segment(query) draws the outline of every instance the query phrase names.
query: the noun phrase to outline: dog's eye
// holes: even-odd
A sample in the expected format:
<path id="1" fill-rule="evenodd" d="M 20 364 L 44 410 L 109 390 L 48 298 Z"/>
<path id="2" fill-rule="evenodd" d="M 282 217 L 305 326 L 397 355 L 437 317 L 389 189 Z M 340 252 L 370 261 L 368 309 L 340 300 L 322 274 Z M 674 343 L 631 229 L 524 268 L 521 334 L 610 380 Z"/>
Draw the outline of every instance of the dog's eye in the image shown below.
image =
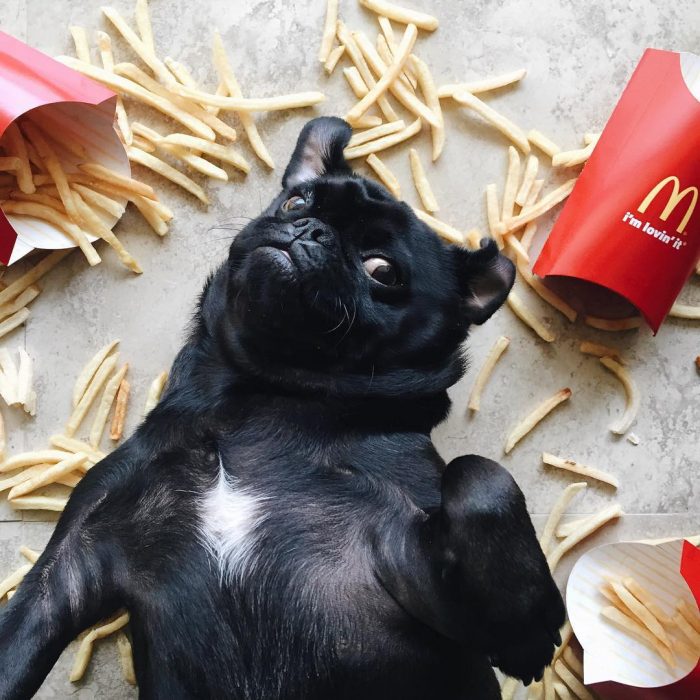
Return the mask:
<path id="1" fill-rule="evenodd" d="M 286 212 L 291 211 L 300 210 L 306 206 L 306 201 L 303 197 L 299 196 L 294 196 L 286 200 L 282 205 L 282 210 Z"/>
<path id="2" fill-rule="evenodd" d="M 398 275 L 395 266 L 384 258 L 374 256 L 363 260 L 363 265 L 365 270 L 369 276 L 379 283 L 386 286 L 395 286 L 398 282 Z"/>

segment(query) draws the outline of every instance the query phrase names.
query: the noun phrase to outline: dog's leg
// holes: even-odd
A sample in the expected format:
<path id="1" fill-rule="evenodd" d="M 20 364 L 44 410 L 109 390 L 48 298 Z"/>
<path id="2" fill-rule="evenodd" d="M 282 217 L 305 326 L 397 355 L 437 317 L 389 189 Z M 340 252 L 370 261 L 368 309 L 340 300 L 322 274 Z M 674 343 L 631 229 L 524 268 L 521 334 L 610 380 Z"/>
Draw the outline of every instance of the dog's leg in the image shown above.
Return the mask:
<path id="1" fill-rule="evenodd" d="M 104 542 L 98 540 L 86 520 L 90 509 L 81 507 L 87 499 L 71 500 L 44 552 L 19 587 L 15 595 L 0 614 L 0 700 L 18 700 L 32 697 L 39 687 L 63 650 L 80 632 L 116 610 L 118 606 L 113 587 L 104 572 L 119 563 L 111 559 Z"/>
<path id="2" fill-rule="evenodd" d="M 528 682 L 541 674 L 544 666 L 550 662 L 565 612 L 561 596 L 552 578 L 527 511 L 523 495 L 508 472 L 495 462 L 478 456 L 468 456 L 452 460 L 442 477 L 442 503 L 431 515 L 418 510 L 400 533 L 396 524 L 389 523 L 378 535 L 375 545 L 379 560 L 378 575 L 387 589 L 407 611 L 443 634 L 489 656 L 492 662 L 506 673 Z"/>

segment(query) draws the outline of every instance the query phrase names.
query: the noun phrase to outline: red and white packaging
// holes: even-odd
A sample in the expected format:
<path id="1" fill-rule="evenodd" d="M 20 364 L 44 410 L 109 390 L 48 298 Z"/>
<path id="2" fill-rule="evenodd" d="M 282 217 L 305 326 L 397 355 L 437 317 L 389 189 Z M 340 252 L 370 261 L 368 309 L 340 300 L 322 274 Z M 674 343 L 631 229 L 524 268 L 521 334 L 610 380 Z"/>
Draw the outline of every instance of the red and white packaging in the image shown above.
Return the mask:
<path id="1" fill-rule="evenodd" d="M 659 607 L 672 618 L 676 613 L 675 606 L 682 598 L 696 611 L 700 602 L 700 549 L 692 543 L 700 540 L 699 536 L 691 541 L 678 539 L 649 542 L 631 542 L 603 545 L 587 552 L 576 563 L 569 578 L 566 595 L 568 615 L 575 635 L 583 648 L 584 683 L 606 700 L 691 700 L 700 697 L 700 659 L 689 660 L 676 653 L 676 668 L 670 668 L 657 653 L 627 632 L 617 627 L 601 616 L 601 610 L 610 604 L 599 590 L 607 580 L 632 577 L 650 593 Z"/>
<path id="2" fill-rule="evenodd" d="M 116 97 L 114 93 L 7 34 L 0 32 L 0 139 L 9 125 L 32 110 L 43 110 L 61 132 L 51 136 L 65 171 L 76 171 L 77 159 L 60 146 L 61 136 L 70 137 L 82 144 L 87 151 L 90 161 L 98 163 L 125 175 L 130 175 L 130 168 L 125 149 L 114 127 Z M 50 224 L 33 218 L 4 214 L 0 207 L 0 262 L 7 265 L 15 262 L 35 248 L 56 249 L 75 247 L 75 243 L 62 232 Z M 111 229 L 119 217 L 99 212 L 105 224 Z M 89 240 L 96 239 L 87 232 Z"/>
<path id="3" fill-rule="evenodd" d="M 655 333 L 658 329 L 700 257 L 700 204 L 697 200 L 700 178 L 700 55 L 648 49 L 644 53 L 562 211 L 534 267 L 534 272 L 554 284 L 573 279 L 598 285 L 621 296 L 637 308 Z M 580 286 L 574 296 L 585 297 Z M 603 309 L 596 314 L 612 316 Z"/>

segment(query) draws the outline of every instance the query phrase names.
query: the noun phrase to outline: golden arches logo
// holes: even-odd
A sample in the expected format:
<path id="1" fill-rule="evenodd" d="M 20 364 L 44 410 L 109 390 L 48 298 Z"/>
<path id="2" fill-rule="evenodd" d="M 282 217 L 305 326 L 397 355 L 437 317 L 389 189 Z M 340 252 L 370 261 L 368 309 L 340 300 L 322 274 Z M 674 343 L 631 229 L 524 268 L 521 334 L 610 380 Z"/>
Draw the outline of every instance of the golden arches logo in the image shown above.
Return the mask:
<path id="1" fill-rule="evenodd" d="M 644 213 L 650 204 L 669 183 L 672 183 L 672 191 L 668 199 L 667 203 L 660 216 L 661 220 L 666 221 L 672 212 L 688 194 L 691 194 L 691 201 L 684 217 L 676 229 L 678 233 L 683 233 L 694 211 L 698 198 L 698 188 L 694 186 L 688 187 L 681 191 L 679 178 L 675 176 L 668 176 L 659 182 L 647 195 L 638 208 L 639 213 Z"/>

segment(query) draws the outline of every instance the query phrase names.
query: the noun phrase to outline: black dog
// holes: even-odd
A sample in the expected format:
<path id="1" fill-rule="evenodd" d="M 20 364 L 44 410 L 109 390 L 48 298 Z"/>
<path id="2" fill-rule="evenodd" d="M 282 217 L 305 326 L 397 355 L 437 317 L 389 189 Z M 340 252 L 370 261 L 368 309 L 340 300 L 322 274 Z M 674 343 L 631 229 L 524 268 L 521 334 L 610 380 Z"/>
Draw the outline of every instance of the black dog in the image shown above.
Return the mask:
<path id="1" fill-rule="evenodd" d="M 131 439 L 93 468 L 76 488 L 44 553 L 0 616 L 0 699 L 28 698 L 36 691 L 66 645 L 81 631 L 124 606 L 130 613 L 137 678 L 143 698 L 288 699 L 491 699 L 500 697 L 492 665 L 527 682 L 539 677 L 552 655 L 565 610 L 538 543 L 520 490 L 502 466 L 478 456 L 464 456 L 445 466 L 430 440 L 430 430 L 448 414 L 447 390 L 465 371 L 460 348 L 470 325 L 484 323 L 503 302 L 513 282 L 513 267 L 490 242 L 475 253 L 445 244 L 381 186 L 352 174 L 342 154 L 351 129 L 340 119 L 320 118 L 305 126 L 283 178 L 283 193 L 233 241 L 228 259 L 205 285 L 189 341 L 175 360 L 166 394 Z"/>

